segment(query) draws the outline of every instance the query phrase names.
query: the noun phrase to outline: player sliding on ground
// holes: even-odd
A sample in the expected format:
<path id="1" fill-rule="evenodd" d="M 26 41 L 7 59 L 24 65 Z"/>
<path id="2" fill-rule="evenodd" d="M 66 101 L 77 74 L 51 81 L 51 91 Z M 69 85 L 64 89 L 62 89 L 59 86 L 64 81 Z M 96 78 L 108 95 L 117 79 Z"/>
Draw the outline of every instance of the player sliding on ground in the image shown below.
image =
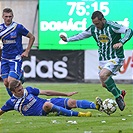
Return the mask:
<path id="1" fill-rule="evenodd" d="M 0 110 L 0 115 L 1 115 L 6 112 L 11 110 L 15 110 L 21 113 L 22 115 L 27 116 L 45 116 L 49 114 L 51 112 L 56 112 L 59 114 L 57 115 L 72 116 L 77 116 L 82 117 L 82 116 L 86 117 L 90 117 L 92 115 L 91 112 L 85 112 L 87 113 L 79 112 L 71 110 L 73 108 L 92 109 L 102 111 L 102 102 L 100 98 L 96 98 L 96 104 L 90 101 L 86 100 L 76 100 L 69 98 L 52 98 L 49 100 L 37 97 L 39 96 L 37 95 L 56 96 L 66 96 L 68 97 L 78 93 L 76 92 L 70 92 L 68 93 L 58 92 L 50 90 L 40 90 L 36 88 L 28 87 L 27 87 L 24 89 L 20 81 L 18 80 L 14 80 L 9 83 L 9 87 L 13 95 L 5 104 Z"/>

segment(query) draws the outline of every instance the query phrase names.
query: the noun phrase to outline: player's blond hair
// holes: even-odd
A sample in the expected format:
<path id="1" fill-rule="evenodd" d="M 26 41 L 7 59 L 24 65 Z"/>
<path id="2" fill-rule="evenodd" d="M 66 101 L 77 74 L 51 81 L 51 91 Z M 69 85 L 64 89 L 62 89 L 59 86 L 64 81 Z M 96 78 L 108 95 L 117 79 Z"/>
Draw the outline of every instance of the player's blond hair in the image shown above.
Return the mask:
<path id="1" fill-rule="evenodd" d="M 13 80 L 9 82 L 9 88 L 11 91 L 15 91 L 15 89 L 21 85 L 21 81 L 17 80 Z"/>
<path id="2" fill-rule="evenodd" d="M 4 8 L 3 11 L 3 13 L 12 13 L 13 16 L 13 12 L 11 8 Z"/>

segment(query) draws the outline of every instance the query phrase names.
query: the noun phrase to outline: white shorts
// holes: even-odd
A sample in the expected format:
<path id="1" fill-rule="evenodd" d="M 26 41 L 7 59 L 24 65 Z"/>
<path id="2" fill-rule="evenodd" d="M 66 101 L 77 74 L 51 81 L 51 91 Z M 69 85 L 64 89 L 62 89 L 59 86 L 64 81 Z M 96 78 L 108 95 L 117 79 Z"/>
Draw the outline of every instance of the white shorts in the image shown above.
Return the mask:
<path id="1" fill-rule="evenodd" d="M 105 68 L 112 72 L 113 75 L 116 75 L 118 71 L 119 71 L 123 64 L 125 59 L 123 58 L 116 58 L 114 59 L 113 59 L 105 61 L 99 61 L 99 72 L 104 68 Z"/>

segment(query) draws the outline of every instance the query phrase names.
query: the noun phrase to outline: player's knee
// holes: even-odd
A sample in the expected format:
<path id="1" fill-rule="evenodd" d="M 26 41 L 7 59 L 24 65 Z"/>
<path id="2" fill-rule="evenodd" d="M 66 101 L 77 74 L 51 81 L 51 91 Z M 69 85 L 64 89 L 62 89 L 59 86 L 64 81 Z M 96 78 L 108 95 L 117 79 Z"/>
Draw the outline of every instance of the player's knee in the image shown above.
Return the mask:
<path id="1" fill-rule="evenodd" d="M 99 76 L 102 81 L 106 78 L 105 77 L 104 73 L 100 73 Z"/>
<path id="2" fill-rule="evenodd" d="M 100 73 L 99 75 L 100 79 L 102 82 L 106 81 L 109 76 L 110 75 L 108 75 L 105 73 Z"/>
<path id="3" fill-rule="evenodd" d="M 68 107 L 72 108 L 76 108 L 76 100 L 72 99 L 69 99 L 67 103 L 68 105 Z"/>
<path id="4" fill-rule="evenodd" d="M 43 110 L 46 112 L 50 112 L 50 111 L 52 107 L 52 103 L 48 102 L 45 102 L 43 106 Z"/>

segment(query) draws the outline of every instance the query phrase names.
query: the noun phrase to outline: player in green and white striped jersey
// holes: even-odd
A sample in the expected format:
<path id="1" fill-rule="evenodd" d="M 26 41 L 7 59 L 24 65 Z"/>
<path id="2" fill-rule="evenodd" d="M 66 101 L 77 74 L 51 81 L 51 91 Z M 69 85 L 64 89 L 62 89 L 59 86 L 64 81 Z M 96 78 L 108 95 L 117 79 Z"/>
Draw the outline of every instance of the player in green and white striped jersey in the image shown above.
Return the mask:
<path id="1" fill-rule="evenodd" d="M 125 90 L 122 90 L 118 89 L 112 77 L 112 75 L 116 75 L 117 71 L 121 68 L 124 62 L 124 52 L 123 45 L 132 37 L 133 33 L 131 29 L 118 24 L 118 23 L 112 21 L 108 21 L 104 18 L 103 14 L 99 11 L 94 11 L 91 17 L 93 24 L 88 28 L 84 31 L 78 34 L 71 37 L 67 38 L 63 35 L 60 35 L 60 38 L 64 41 L 69 42 L 81 40 L 88 38 L 92 36 L 95 40 L 96 41 L 99 48 L 98 50 L 99 56 L 99 70 L 100 68 L 99 75 L 100 79 L 103 87 L 104 87 L 115 96 L 116 101 L 121 111 L 123 111 L 125 107 L 124 97 L 126 93 Z M 123 38 L 122 39 L 121 34 L 125 34 Z"/>

